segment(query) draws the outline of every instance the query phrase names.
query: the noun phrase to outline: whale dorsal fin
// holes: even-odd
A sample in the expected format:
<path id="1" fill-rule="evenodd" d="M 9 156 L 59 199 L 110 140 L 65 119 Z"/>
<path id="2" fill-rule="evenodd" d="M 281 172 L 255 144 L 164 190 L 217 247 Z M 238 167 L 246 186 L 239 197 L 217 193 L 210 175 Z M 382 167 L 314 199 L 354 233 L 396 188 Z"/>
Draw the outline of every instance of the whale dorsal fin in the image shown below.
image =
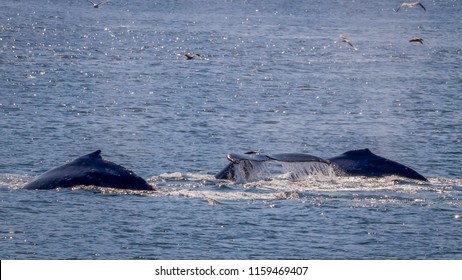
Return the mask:
<path id="1" fill-rule="evenodd" d="M 102 158 L 100 154 L 101 154 L 101 150 L 98 150 L 94 152 L 87 155 L 88 156 L 91 158 Z"/>
<path id="2" fill-rule="evenodd" d="M 78 161 L 78 162 L 87 161 L 101 161 L 102 159 L 101 155 L 101 150 L 97 150 L 97 151 L 91 153 L 80 157 L 74 160 L 73 162 Z"/>
<path id="3" fill-rule="evenodd" d="M 367 148 L 363 149 L 361 149 L 348 151 L 343 154 L 343 155 L 356 156 L 362 156 L 374 154 Z"/>

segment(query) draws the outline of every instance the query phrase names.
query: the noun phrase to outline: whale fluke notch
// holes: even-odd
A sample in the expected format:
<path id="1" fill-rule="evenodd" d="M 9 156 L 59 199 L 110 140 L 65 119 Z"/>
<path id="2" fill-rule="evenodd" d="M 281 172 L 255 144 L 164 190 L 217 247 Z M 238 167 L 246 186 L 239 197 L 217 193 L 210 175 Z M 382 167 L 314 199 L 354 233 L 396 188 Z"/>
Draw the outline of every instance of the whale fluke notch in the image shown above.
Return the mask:
<path id="1" fill-rule="evenodd" d="M 120 189 L 143 190 L 153 190 L 155 189 L 142 178 L 137 175 L 132 171 L 124 167 L 109 161 L 103 159 L 101 155 L 101 149 L 89 154 L 77 158 L 61 166 L 52 169 L 35 178 L 29 183 L 24 186 L 25 189 L 48 189 L 72 187 L 77 185 L 106 187 Z"/>

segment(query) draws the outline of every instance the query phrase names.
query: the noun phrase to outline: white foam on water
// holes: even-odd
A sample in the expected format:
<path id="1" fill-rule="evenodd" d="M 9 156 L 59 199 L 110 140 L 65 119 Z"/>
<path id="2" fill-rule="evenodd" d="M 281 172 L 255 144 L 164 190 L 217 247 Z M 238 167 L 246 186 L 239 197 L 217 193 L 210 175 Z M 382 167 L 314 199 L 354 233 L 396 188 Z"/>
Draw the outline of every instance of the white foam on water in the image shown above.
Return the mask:
<path id="1" fill-rule="evenodd" d="M 304 164 L 302 165 L 285 164 L 283 169 L 288 173 L 278 176 L 269 176 L 274 168 L 266 164 L 252 165 L 252 170 L 258 174 L 251 175 L 254 180 L 259 177 L 263 179 L 245 183 L 239 183 L 226 180 L 217 180 L 211 174 L 171 172 L 152 177 L 147 180 L 157 191 L 124 190 L 89 186 L 76 186 L 70 189 L 72 191 L 83 190 L 96 192 L 105 195 L 137 195 L 158 197 L 171 196 L 205 200 L 212 205 L 233 201 L 265 201 L 288 200 L 305 200 L 327 195 L 359 195 L 355 202 L 359 206 L 381 203 L 381 199 L 389 203 L 393 202 L 393 197 L 397 196 L 412 203 L 423 204 L 428 202 L 420 196 L 423 192 L 430 196 L 436 196 L 443 195 L 447 196 L 456 195 L 462 190 L 462 179 L 440 178 L 432 178 L 427 182 L 414 181 L 394 176 L 379 178 L 349 177 L 339 177 L 331 176 L 328 170 L 320 169 L 316 166 Z M 1 174 L 0 179 L 0 186 L 12 189 L 21 189 L 32 177 L 23 175 L 11 174 Z M 454 204 L 460 205 L 460 201 L 455 199 L 448 202 Z M 371 194 L 371 198 L 363 199 L 367 194 Z M 297 181 L 292 180 L 297 177 Z"/>
<path id="2" fill-rule="evenodd" d="M 219 204 L 226 201 L 237 201 L 241 200 L 248 201 L 304 200 L 326 195 L 332 195 L 343 194 L 347 195 L 362 194 L 373 194 L 371 200 L 366 202 L 358 201 L 358 205 L 367 203 L 367 205 L 377 203 L 375 196 L 385 193 L 400 193 L 399 197 L 404 197 L 411 200 L 415 199 L 414 203 L 426 203 L 424 202 L 419 202 L 419 192 L 438 192 L 438 190 L 446 189 L 450 190 L 451 188 L 433 184 L 434 180 L 424 183 L 392 176 L 383 178 L 343 177 L 331 178 L 323 173 L 321 177 L 317 176 L 305 176 L 303 180 L 295 181 L 281 177 L 275 177 L 268 179 L 244 183 L 238 183 L 225 180 L 213 180 L 212 176 L 188 174 L 188 179 L 171 178 L 158 184 L 158 194 L 162 196 L 179 196 L 189 198 L 204 199 L 210 204 Z M 393 197 L 384 197 L 385 201 L 392 201 Z M 459 183 L 451 181 L 453 185 Z"/>

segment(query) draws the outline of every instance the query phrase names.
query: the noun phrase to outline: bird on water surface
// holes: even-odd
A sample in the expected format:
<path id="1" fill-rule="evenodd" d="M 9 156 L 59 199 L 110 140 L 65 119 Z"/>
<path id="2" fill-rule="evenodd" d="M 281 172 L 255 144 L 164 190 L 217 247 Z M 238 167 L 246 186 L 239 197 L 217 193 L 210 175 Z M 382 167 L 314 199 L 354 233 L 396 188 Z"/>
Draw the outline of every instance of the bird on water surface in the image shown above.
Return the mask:
<path id="1" fill-rule="evenodd" d="M 108 0 L 102 0 L 101 2 L 97 3 L 94 2 L 90 0 L 86 0 L 93 4 L 94 9 L 95 8 L 98 8 L 103 5 L 107 3 L 108 2 L 110 1 Z"/>
<path id="2" fill-rule="evenodd" d="M 410 39 L 409 38 L 409 42 L 414 43 L 418 43 L 423 44 L 423 40 L 422 38 L 414 37 Z"/>
<path id="3" fill-rule="evenodd" d="M 192 55 L 188 53 L 186 53 L 185 55 L 184 53 L 184 58 L 187 60 L 191 60 L 195 58 L 201 59 L 202 58 L 200 54 L 197 53 Z"/>

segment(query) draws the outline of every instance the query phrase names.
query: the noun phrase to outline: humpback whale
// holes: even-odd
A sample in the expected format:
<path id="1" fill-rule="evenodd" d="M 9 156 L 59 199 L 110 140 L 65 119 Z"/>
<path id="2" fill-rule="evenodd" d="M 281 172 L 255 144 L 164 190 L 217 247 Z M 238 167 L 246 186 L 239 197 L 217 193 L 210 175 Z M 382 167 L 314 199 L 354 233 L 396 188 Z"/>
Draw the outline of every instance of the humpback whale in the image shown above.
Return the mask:
<path id="1" fill-rule="evenodd" d="M 79 185 L 92 186 L 107 187 L 119 189 L 144 190 L 154 190 L 154 188 L 143 179 L 124 167 L 109 161 L 105 160 L 101 157 L 101 149 L 94 152 L 77 158 L 70 162 L 58 167 L 52 169 L 40 175 L 24 186 L 25 189 L 52 189 L 60 187 L 62 188 L 71 187 Z"/>
<path id="2" fill-rule="evenodd" d="M 409 167 L 399 163 L 374 154 L 368 149 L 355 150 L 348 151 L 338 156 L 330 158 L 326 160 L 312 155 L 300 153 L 262 154 L 255 152 L 249 152 L 245 154 L 228 154 L 227 159 L 231 162 L 215 175 L 215 179 L 223 179 L 246 182 L 252 180 L 254 171 L 260 168 L 261 164 L 266 162 L 273 161 L 284 163 L 312 163 L 307 170 L 302 166 L 298 171 L 302 170 L 303 175 L 318 174 L 316 173 L 329 174 L 331 170 L 335 175 L 340 177 L 345 176 L 380 177 L 395 175 L 400 177 L 423 181 L 428 180 L 423 176 Z M 297 179 L 299 176 L 291 176 L 292 179 Z"/>

